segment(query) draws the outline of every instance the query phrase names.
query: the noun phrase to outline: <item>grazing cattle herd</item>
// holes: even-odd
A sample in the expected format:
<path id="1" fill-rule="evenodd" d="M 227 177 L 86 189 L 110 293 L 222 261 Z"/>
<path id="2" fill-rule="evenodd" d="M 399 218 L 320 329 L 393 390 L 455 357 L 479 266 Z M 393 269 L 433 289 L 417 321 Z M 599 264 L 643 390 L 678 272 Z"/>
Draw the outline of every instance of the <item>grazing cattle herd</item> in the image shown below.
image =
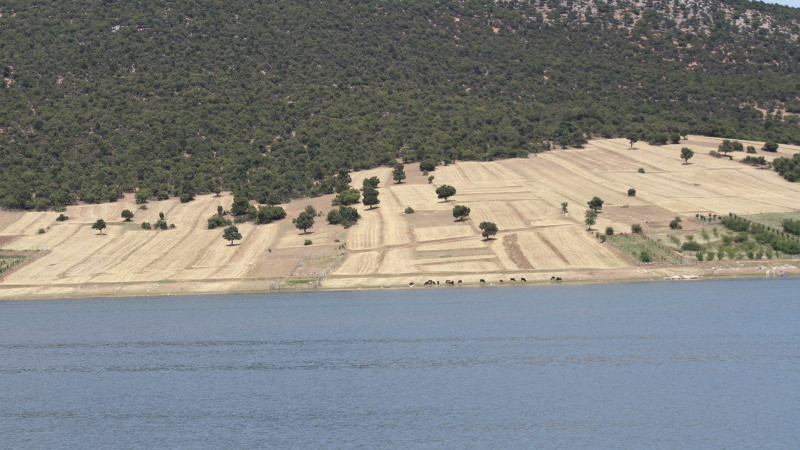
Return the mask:
<path id="1" fill-rule="evenodd" d="M 446 286 L 454 286 L 462 284 L 462 280 L 448 280 L 450 279 L 444 281 Z M 422 284 L 425 286 L 439 286 L 440 282 L 436 280 L 429 279 Z M 527 283 L 527 279 L 524 277 L 519 277 L 519 281 L 514 277 L 510 277 L 509 282 L 517 283 L 515 282 Z M 562 281 L 562 277 L 551 276 L 550 280 L 556 282 Z M 487 283 L 485 279 L 480 279 L 479 282 L 482 286 Z M 416 286 L 415 282 L 411 281 L 408 285 L 410 287 Z M 505 282 L 502 278 L 497 281 L 499 283 L 503 283 Z"/>

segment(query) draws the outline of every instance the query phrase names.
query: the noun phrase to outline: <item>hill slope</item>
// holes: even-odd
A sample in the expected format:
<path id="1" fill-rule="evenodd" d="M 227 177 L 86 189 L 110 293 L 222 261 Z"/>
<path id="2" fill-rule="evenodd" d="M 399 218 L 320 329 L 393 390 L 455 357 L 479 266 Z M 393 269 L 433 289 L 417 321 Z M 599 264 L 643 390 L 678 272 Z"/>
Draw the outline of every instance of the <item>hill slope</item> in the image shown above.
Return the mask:
<path id="1" fill-rule="evenodd" d="M 379 168 L 353 173 L 353 186 L 360 186 L 366 177 L 380 177 L 380 206 L 371 210 L 357 204 L 362 219 L 348 231 L 319 217 L 308 235 L 300 233 L 289 221 L 310 203 L 323 214 L 329 210 L 333 194 L 286 204 L 288 218 L 266 225 L 238 224 L 243 236 L 241 245 L 231 246 L 222 237 L 222 229 L 208 230 L 206 220 L 220 205 L 229 210 L 233 196 L 200 196 L 196 201 L 182 205 L 177 199 L 149 202 L 147 210 L 137 210 L 130 195 L 117 203 L 69 206 L 65 213 L 70 219 L 59 223 L 54 212 L 0 212 L 0 248 L 13 252 L 46 250 L 0 278 L 0 298 L 133 295 L 253 291 L 307 288 L 401 287 L 429 280 L 462 280 L 467 286 L 525 277 L 530 283 L 549 282 L 551 275 L 570 281 L 657 279 L 679 275 L 720 275 L 752 272 L 763 274 L 763 268 L 791 263 L 754 255 L 747 258 L 726 254 L 709 263 L 681 264 L 679 258 L 693 258 L 694 250 L 680 255 L 658 243 L 646 248 L 664 251 L 672 260 L 640 265 L 631 251 L 626 254 L 593 236 L 611 226 L 618 234 L 630 231 L 632 223 L 641 225 L 649 243 L 694 240 L 702 243 L 733 238 L 720 224 L 701 221 L 695 215 L 782 213 L 800 217 L 795 211 L 800 199 L 800 184 L 788 184 L 773 172 L 708 154 L 722 140 L 691 135 L 686 143 L 656 147 L 638 143 L 632 151 L 625 139 L 592 140 L 584 148 L 492 162 L 460 162 L 439 169 L 432 185 L 414 164 L 407 167 L 408 180 L 400 185 L 390 182 L 391 169 Z M 584 218 L 587 200 L 599 195 L 605 202 L 593 231 L 587 233 Z M 140 221 L 154 222 L 162 210 L 177 228 L 161 231 L 141 229 Z M 495 240 L 483 241 L 478 226 L 481 221 L 494 221 L 500 230 Z M 446 203 L 437 198 L 434 187 L 443 182 L 458 188 L 456 196 Z M 455 222 L 451 209 L 457 204 L 471 207 L 470 220 Z M 684 144 L 697 154 L 687 165 L 678 157 Z M 109 223 L 103 236 L 90 228 L 98 217 Z M 135 211 L 134 223 L 124 222 L 119 214 L 125 207 Z M 682 219 L 683 230 L 671 230 L 668 224 L 677 216 Z M 784 146 L 779 156 L 800 152 L 799 146 Z M 561 213 L 561 202 L 568 202 L 568 214 Z M 636 188 L 636 196 L 628 196 L 627 189 Z M 409 206 L 416 211 L 411 215 L 403 211 Z"/>
<path id="2" fill-rule="evenodd" d="M 661 131 L 800 143 L 800 90 L 799 9 L 732 0 L 610 1 L 582 0 L 365 2 L 361 1 L 203 2 L 193 0 L 122 2 L 32 2 L 12 0 L 0 5 L 0 139 L 0 207 L 27 209 L 112 200 L 136 189 L 145 189 L 155 198 L 212 191 L 216 188 L 243 191 L 262 202 L 332 192 L 336 172 L 390 163 L 396 158 L 478 160 L 520 156 L 555 145 L 579 145 L 592 136 L 621 136 L 633 130 L 645 138 Z"/>

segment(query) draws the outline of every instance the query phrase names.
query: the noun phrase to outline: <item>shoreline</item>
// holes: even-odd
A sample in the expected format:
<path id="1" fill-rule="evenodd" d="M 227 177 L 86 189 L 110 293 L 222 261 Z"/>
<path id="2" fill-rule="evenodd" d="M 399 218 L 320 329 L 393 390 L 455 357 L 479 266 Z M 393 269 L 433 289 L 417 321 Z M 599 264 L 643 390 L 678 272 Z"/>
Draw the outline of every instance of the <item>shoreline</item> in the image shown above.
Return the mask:
<path id="1" fill-rule="evenodd" d="M 260 288 L 254 285 L 266 280 L 241 280 L 242 286 L 226 290 L 202 289 L 214 284 L 215 280 L 200 282 L 165 281 L 132 283 L 98 283 L 82 285 L 0 285 L 0 302 L 48 300 L 79 300 L 84 299 L 143 298 L 224 295 L 319 293 L 332 292 L 354 292 L 396 290 L 417 291 L 421 290 L 498 288 L 507 287 L 517 288 L 528 287 L 593 285 L 715 281 L 738 279 L 777 278 L 800 278 L 800 268 L 793 264 L 796 260 L 774 260 L 774 264 L 752 261 L 737 261 L 722 270 L 709 270 L 695 264 L 656 267 L 638 266 L 639 269 L 667 271 L 679 269 L 696 272 L 703 269 L 703 274 L 666 276 L 650 272 L 639 276 L 631 274 L 616 277 L 607 270 L 591 271 L 601 275 L 613 276 L 586 276 L 575 278 L 564 278 L 560 281 L 536 279 L 525 282 L 506 282 L 468 283 L 452 286 L 442 284 L 430 287 L 419 284 L 412 286 L 395 283 L 386 283 L 382 286 L 356 285 L 345 287 L 330 287 L 322 286 L 307 288 Z M 5 295 L 12 289 L 45 290 L 72 288 L 83 292 L 28 293 L 19 295 Z M 767 277 L 763 271 L 768 265 L 770 270 L 781 269 L 780 274 Z M 387 282 L 397 278 L 382 278 Z M 131 288 L 126 292 L 121 292 L 124 288 Z"/>
<path id="2" fill-rule="evenodd" d="M 243 221 L 237 225 L 243 239 L 234 247 L 222 238 L 222 230 L 208 228 L 208 219 L 221 208 L 228 215 L 234 201 L 232 193 L 198 195 L 188 204 L 172 198 L 139 204 L 130 192 L 114 203 L 70 205 L 63 221 L 55 211 L 0 211 L 0 263 L 6 267 L 21 252 L 31 256 L 0 275 L 0 300 L 366 290 L 424 288 L 427 280 L 439 281 L 439 287 L 481 287 L 481 283 L 508 286 L 513 277 L 530 286 L 549 285 L 559 276 L 564 284 L 653 282 L 667 280 L 800 275 L 800 260 L 783 253 L 781 259 L 770 259 L 774 253 L 750 237 L 739 238 L 716 219 L 731 213 L 760 220 L 776 230 L 784 219 L 800 220 L 800 183 L 788 183 L 774 173 L 710 155 L 722 139 L 691 135 L 683 143 L 658 146 L 639 144 L 633 149 L 626 139 L 596 139 L 579 149 L 568 149 L 488 162 L 462 161 L 435 168 L 435 182 L 414 163 L 406 163 L 404 183 L 392 183 L 392 168 L 386 166 L 350 173 L 352 187 L 359 188 L 364 180 L 378 178 L 379 206 L 354 205 L 362 218 L 348 229 L 322 218 L 333 207 L 335 193 L 283 203 L 286 219 L 264 224 Z M 299 231 L 290 220 L 311 206 L 319 213 L 311 229 Z M 602 211 L 588 230 L 584 210 L 588 199 L 603 199 Z M 682 248 L 688 241 L 698 242 L 712 261 L 696 261 L 696 253 Z M 451 200 L 442 202 L 435 190 L 441 185 L 452 186 L 457 192 Z M 690 166 L 677 157 L 683 144 L 698 153 Z M 483 237 L 479 223 L 493 222 L 499 230 L 491 240 Z M 162 219 L 176 225 L 166 230 L 149 230 L 141 225 Z M 785 146 L 767 158 L 800 154 L 800 146 Z M 454 219 L 452 208 L 461 205 L 471 210 L 468 220 Z M 101 235 L 91 227 L 100 218 L 108 225 Z M 132 221 L 123 220 L 121 210 L 135 211 Z"/>

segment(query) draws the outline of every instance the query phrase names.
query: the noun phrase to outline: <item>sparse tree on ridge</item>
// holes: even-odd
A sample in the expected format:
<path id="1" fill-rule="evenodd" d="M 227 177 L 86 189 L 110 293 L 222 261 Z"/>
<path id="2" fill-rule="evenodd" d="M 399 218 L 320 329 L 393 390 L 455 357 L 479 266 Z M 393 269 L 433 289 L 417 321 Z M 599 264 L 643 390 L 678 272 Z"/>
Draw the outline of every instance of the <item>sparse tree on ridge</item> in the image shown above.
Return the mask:
<path id="1" fill-rule="evenodd" d="M 230 246 L 234 245 L 233 241 L 243 239 L 241 234 L 236 226 L 232 225 L 224 229 L 223 236 L 224 240 L 230 241 Z"/>
<path id="2" fill-rule="evenodd" d="M 688 164 L 688 160 L 692 158 L 694 154 L 693 150 L 692 150 L 687 147 L 683 147 L 681 150 L 681 159 L 685 160 L 684 161 L 684 164 Z"/>
<path id="3" fill-rule="evenodd" d="M 452 211 L 453 216 L 460 221 L 463 221 L 467 219 L 470 213 L 470 208 L 466 206 L 462 205 L 455 205 Z"/>
<path id="4" fill-rule="evenodd" d="M 404 165 L 401 163 L 397 163 L 394 168 L 393 173 L 393 180 L 398 184 L 402 182 L 402 181 L 406 179 L 406 175 L 404 169 Z"/>
<path id="5" fill-rule="evenodd" d="M 131 220 L 134 216 L 133 212 L 127 209 L 126 209 L 121 212 L 121 216 L 126 222 L 130 222 Z"/>
<path id="6" fill-rule="evenodd" d="M 482 235 L 485 240 L 489 240 L 493 236 L 497 234 L 498 228 L 496 224 L 492 222 L 485 221 L 480 223 L 479 227 L 482 231 Z"/>
<path id="7" fill-rule="evenodd" d="M 449 185 L 442 185 L 437 188 L 436 191 L 438 198 L 442 198 L 446 203 L 448 200 L 448 198 L 454 196 L 456 193 L 456 189 Z"/>
<path id="8" fill-rule="evenodd" d="M 97 221 L 92 225 L 92 229 L 94 229 L 98 230 L 100 235 L 104 234 L 103 231 L 106 227 L 106 222 L 102 219 L 97 219 Z"/>

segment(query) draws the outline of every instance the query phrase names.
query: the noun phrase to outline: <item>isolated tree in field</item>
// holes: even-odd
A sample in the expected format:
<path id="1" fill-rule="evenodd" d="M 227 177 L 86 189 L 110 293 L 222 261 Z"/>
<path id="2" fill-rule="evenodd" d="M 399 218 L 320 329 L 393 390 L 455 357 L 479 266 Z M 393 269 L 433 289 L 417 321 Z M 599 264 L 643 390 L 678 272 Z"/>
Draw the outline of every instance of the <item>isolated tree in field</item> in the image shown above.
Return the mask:
<path id="1" fill-rule="evenodd" d="M 92 225 L 92 229 L 94 229 L 98 230 L 100 235 L 104 234 L 102 230 L 106 228 L 106 222 L 102 219 L 97 219 L 97 221 Z"/>
<path id="2" fill-rule="evenodd" d="M 303 234 L 307 234 L 307 229 L 313 227 L 314 221 L 314 217 L 307 212 L 303 210 L 297 218 L 293 219 L 293 223 L 295 224 L 296 228 L 303 230 Z"/>
<path id="3" fill-rule="evenodd" d="M 456 193 L 456 189 L 449 185 L 442 185 L 437 188 L 436 191 L 438 198 L 442 198 L 446 203 L 448 200 L 448 198 L 454 196 Z"/>
<path id="4" fill-rule="evenodd" d="M 685 160 L 684 164 L 688 164 L 688 160 L 692 158 L 694 154 L 693 150 L 692 150 L 687 147 L 683 147 L 681 150 L 681 159 Z"/>
<path id="5" fill-rule="evenodd" d="M 126 222 L 129 222 L 134 216 L 134 215 L 130 210 L 126 209 L 122 211 L 121 216 L 121 217 L 125 219 Z"/>
<path id="6" fill-rule="evenodd" d="M 470 212 L 470 208 L 466 206 L 462 205 L 455 205 L 452 212 L 454 217 L 460 221 L 464 221 L 469 216 Z"/>
<path id="7" fill-rule="evenodd" d="M 566 215 L 568 212 L 568 202 L 562 202 L 561 205 L 561 210 L 562 214 Z"/>
<path id="8" fill-rule="evenodd" d="M 378 204 L 381 202 L 378 198 L 378 191 L 375 189 L 369 189 L 364 191 L 362 203 L 366 206 L 368 206 L 370 210 L 373 209 L 373 206 Z"/>
<path id="9" fill-rule="evenodd" d="M 429 184 L 432 184 L 433 180 L 434 180 L 434 176 L 432 175 L 430 175 L 427 179 Z"/>
<path id="10" fill-rule="evenodd" d="M 602 208 L 604 201 L 598 197 L 595 196 L 589 201 L 587 203 L 590 209 L 596 213 Z"/>
<path id="11" fill-rule="evenodd" d="M 223 231 L 223 239 L 229 241 L 230 241 L 230 246 L 234 246 L 233 241 L 243 239 L 241 234 L 236 226 L 232 225 L 228 227 Z"/>
<path id="12" fill-rule="evenodd" d="M 404 165 L 401 163 L 399 163 L 395 165 L 393 172 L 393 179 L 396 183 L 400 183 L 407 178 L 404 169 Z"/>
<path id="13" fill-rule="evenodd" d="M 496 223 L 486 221 L 488 222 L 481 222 L 478 228 L 482 230 L 482 235 L 485 240 L 489 240 L 493 236 L 497 234 L 498 230 Z"/>
<path id="14" fill-rule="evenodd" d="M 597 214 L 597 212 L 591 209 L 587 209 L 585 213 L 585 222 L 588 228 L 586 229 L 591 230 L 592 225 L 593 226 L 596 222 Z"/>
<path id="15" fill-rule="evenodd" d="M 631 132 L 626 135 L 626 137 L 630 144 L 630 148 L 632 151 L 633 146 L 639 139 L 638 135 L 635 133 Z"/>
<path id="16" fill-rule="evenodd" d="M 627 195 L 630 197 L 636 196 L 636 189 L 632 188 L 629 188 L 627 192 Z"/>

